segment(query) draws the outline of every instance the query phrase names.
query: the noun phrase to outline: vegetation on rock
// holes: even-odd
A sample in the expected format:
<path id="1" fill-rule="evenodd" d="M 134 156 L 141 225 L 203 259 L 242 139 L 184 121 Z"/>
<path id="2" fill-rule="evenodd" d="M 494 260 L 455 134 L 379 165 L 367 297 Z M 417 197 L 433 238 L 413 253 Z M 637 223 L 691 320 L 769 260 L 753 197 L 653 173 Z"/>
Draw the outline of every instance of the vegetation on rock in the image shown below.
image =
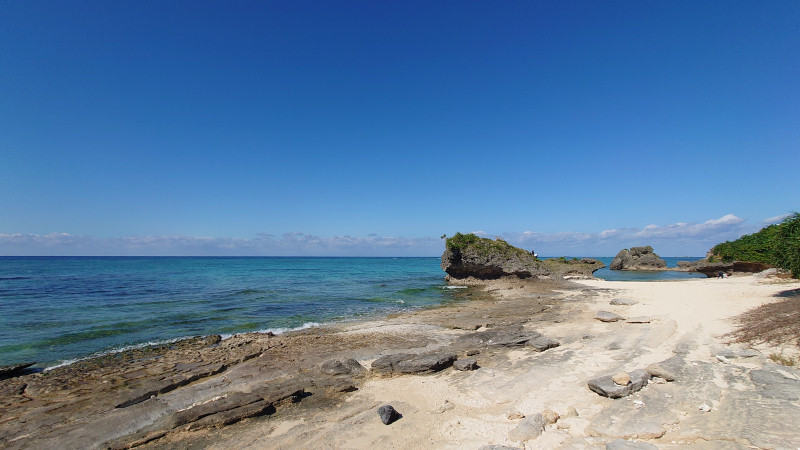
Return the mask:
<path id="1" fill-rule="evenodd" d="M 457 233 L 446 240 L 446 248 L 452 251 L 462 251 L 469 247 L 475 250 L 478 254 L 483 255 L 496 254 L 508 256 L 517 255 L 529 255 L 528 251 L 512 246 L 505 241 L 499 238 L 493 240 L 479 237 L 471 233 L 467 234 Z"/>
<path id="2" fill-rule="evenodd" d="M 728 241 L 717 245 L 712 248 L 708 258 L 709 262 L 756 261 L 772 265 L 790 271 L 793 277 L 800 278 L 800 213 L 794 212 L 779 224 L 767 226 L 756 233 L 745 235 L 734 241 Z"/>

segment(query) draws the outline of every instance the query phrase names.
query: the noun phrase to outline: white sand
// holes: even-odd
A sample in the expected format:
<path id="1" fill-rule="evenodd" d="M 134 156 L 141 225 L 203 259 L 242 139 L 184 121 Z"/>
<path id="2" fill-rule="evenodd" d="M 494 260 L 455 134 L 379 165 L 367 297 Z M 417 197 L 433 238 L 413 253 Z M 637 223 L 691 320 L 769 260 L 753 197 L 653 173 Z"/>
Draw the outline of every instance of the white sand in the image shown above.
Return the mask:
<path id="1" fill-rule="evenodd" d="M 611 282 L 599 280 L 579 281 L 582 286 L 599 289 L 589 295 L 577 295 L 575 291 L 565 291 L 562 302 L 573 309 L 570 319 L 561 323 L 535 323 L 528 326 L 562 342 L 560 347 L 539 354 L 526 348 L 509 350 L 492 358 L 476 356 L 482 368 L 471 372 L 461 372 L 450 369 L 434 375 L 369 379 L 357 392 L 346 395 L 336 407 L 313 410 L 298 409 L 297 414 L 277 415 L 265 421 L 237 426 L 235 434 L 217 440 L 215 448 L 477 448 L 483 445 L 494 444 L 522 448 L 600 448 L 614 438 L 598 434 L 595 421 L 613 407 L 635 406 L 630 398 L 613 400 L 598 396 L 587 388 L 587 381 L 599 375 L 624 370 L 630 371 L 671 357 L 681 343 L 691 343 L 690 359 L 699 362 L 714 362 L 714 352 L 726 345 L 720 336 L 733 329 L 732 317 L 758 305 L 779 300 L 775 295 L 783 290 L 800 288 L 799 282 L 763 283 L 753 277 L 735 277 L 726 279 L 698 279 L 663 282 Z M 564 418 L 546 428 L 542 436 L 523 442 L 509 441 L 507 433 L 521 422 L 508 416 L 514 411 L 530 416 L 549 408 L 563 415 L 572 406 L 578 411 L 580 417 Z M 674 442 L 715 448 L 714 443 L 680 434 L 688 421 L 667 426 L 664 438 L 650 441 L 660 446 Z M 626 317 L 649 316 L 652 323 L 632 324 L 623 322 L 603 323 L 592 318 L 598 310 L 610 311 Z M 377 406 L 391 403 L 404 417 L 390 426 L 382 425 L 376 414 Z M 611 306 L 608 302 L 615 298 L 631 299 L 639 303 L 629 306 Z M 742 362 L 742 370 L 765 363 L 766 357 Z M 680 406 L 687 410 L 679 415 L 698 414 L 694 405 Z M 761 348 L 765 357 L 770 350 Z"/>

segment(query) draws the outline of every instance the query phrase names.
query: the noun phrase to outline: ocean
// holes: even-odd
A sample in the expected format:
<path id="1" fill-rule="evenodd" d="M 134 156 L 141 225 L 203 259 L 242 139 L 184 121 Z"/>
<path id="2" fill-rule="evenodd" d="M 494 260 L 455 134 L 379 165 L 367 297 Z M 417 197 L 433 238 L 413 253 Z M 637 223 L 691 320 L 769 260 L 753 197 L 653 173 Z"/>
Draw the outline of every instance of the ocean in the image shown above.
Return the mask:
<path id="1" fill-rule="evenodd" d="M 446 287 L 439 258 L 352 258 L 214 257 L 0 257 L 0 366 L 36 360 L 36 367 L 45 368 L 66 364 L 80 358 L 200 335 L 271 331 L 276 333 L 310 327 L 325 323 L 362 317 L 378 317 L 392 312 L 464 301 L 464 290 Z M 684 278 L 698 274 L 617 272 L 602 269 L 595 274 L 601 278 L 638 280 Z M 681 258 L 666 258 L 671 265 Z M 607 265 L 612 258 L 601 258 Z"/>

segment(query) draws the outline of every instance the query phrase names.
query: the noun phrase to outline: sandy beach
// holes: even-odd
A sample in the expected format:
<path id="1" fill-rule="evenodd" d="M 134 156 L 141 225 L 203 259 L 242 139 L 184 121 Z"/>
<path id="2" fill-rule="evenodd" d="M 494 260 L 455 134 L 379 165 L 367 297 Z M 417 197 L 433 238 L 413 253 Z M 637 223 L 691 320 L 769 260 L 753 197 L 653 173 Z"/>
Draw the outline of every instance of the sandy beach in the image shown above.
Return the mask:
<path id="1" fill-rule="evenodd" d="M 376 321 L 348 323 L 279 336 L 242 335 L 210 345 L 208 351 L 191 348 L 155 356 L 152 363 L 132 359 L 134 366 L 95 370 L 95 376 L 74 369 L 69 375 L 83 382 L 36 390 L 38 374 L 3 381 L 2 447 L 57 446 L 63 448 L 113 447 L 168 448 L 475 448 L 595 448 L 634 443 L 641 448 L 796 448 L 800 445 L 795 422 L 800 409 L 800 370 L 772 363 L 768 355 L 796 349 L 729 345 L 723 335 L 734 328 L 732 317 L 759 305 L 780 300 L 779 294 L 800 288 L 800 282 L 743 276 L 724 279 L 699 279 L 663 282 L 614 282 L 582 279 L 566 285 L 509 280 L 494 281 L 469 302 L 392 316 Z M 165 379 L 190 353 L 209 365 L 216 349 L 223 349 L 224 368 L 134 401 L 119 401 L 135 392 L 133 380 Z M 395 354 L 452 354 L 460 360 L 476 359 L 477 370 L 438 369 L 419 374 L 377 372 L 372 363 Z M 195 421 L 176 422 L 176 417 L 255 392 L 266 399 L 265 388 L 290 383 L 303 387 L 304 393 L 283 402 L 273 389 L 271 409 L 254 414 L 230 415 L 240 404 L 196 415 Z M 653 378 L 639 391 L 615 400 L 590 391 L 587 382 L 624 371 L 629 374 L 660 364 L 672 380 Z M 558 342 L 557 347 L 516 343 L 488 333 L 502 332 Z M 337 373 L 324 370 L 326 360 L 357 360 L 364 370 Z M 385 426 L 376 412 L 380 406 L 389 404 L 402 416 Z M 599 310 L 616 314 L 623 319 L 606 323 L 595 318 Z M 128 380 L 111 390 L 91 387 L 114 385 L 118 379 Z M 224 411 L 234 420 L 211 420 Z M 543 429 L 531 431 L 531 424 L 543 419 Z"/>

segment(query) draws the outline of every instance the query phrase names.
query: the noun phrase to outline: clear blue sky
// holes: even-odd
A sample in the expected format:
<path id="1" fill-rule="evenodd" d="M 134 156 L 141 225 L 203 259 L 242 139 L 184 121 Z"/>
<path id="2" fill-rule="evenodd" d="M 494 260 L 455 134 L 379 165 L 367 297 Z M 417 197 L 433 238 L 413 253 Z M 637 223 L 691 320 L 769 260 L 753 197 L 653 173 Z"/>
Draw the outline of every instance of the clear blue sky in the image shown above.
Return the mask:
<path id="1" fill-rule="evenodd" d="M 663 255 L 702 255 L 714 243 L 753 231 L 800 206 L 800 1 L 551 2 L 383 1 L 135 2 L 22 0 L 0 4 L 0 254 L 244 254 L 437 255 L 442 251 L 441 233 L 479 231 L 536 249 L 540 254 L 604 255 L 632 245 L 651 244 Z"/>

